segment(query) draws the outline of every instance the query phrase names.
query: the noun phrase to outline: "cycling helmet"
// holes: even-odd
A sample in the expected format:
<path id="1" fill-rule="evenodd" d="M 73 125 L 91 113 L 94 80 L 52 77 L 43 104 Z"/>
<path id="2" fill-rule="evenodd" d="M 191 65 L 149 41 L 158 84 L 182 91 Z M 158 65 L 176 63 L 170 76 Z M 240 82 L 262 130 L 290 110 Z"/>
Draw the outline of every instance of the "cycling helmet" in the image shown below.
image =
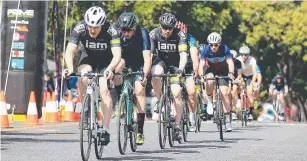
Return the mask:
<path id="1" fill-rule="evenodd" d="M 133 28 L 135 27 L 137 23 L 136 22 L 136 17 L 133 13 L 129 12 L 124 12 L 126 13 L 121 14 L 118 19 L 118 24 L 119 28 Z"/>
<path id="2" fill-rule="evenodd" d="M 215 32 L 214 32 L 210 34 L 209 35 L 207 38 L 208 43 L 211 44 L 217 43 L 221 43 L 222 38 L 221 35 Z"/>
<path id="3" fill-rule="evenodd" d="M 250 50 L 248 46 L 243 46 L 239 49 L 239 53 L 242 54 L 250 54 Z"/>
<path id="4" fill-rule="evenodd" d="M 100 7 L 96 6 L 94 6 L 90 8 L 86 11 L 84 18 L 84 19 L 87 25 L 94 27 L 98 27 L 103 25 L 105 23 L 106 17 L 105 11 Z"/>
<path id="5" fill-rule="evenodd" d="M 176 17 L 172 14 L 170 13 L 165 13 L 161 15 L 159 19 L 159 22 L 162 27 L 172 27 L 172 29 L 175 25 L 177 21 Z"/>
<path id="6" fill-rule="evenodd" d="M 283 78 L 283 74 L 280 72 L 279 72 L 275 75 L 278 77 L 279 77 Z"/>
<path id="7" fill-rule="evenodd" d="M 178 21 L 177 22 L 175 26 L 177 28 L 181 30 L 182 32 L 187 33 L 187 25 L 182 22 Z"/>
<path id="8" fill-rule="evenodd" d="M 231 55 L 232 53 L 233 58 L 236 58 L 237 56 L 237 52 L 234 50 L 230 50 Z"/>
<path id="9" fill-rule="evenodd" d="M 200 44 L 199 43 L 198 48 L 199 53 L 203 53 L 202 52 L 206 45 L 204 44 Z"/>

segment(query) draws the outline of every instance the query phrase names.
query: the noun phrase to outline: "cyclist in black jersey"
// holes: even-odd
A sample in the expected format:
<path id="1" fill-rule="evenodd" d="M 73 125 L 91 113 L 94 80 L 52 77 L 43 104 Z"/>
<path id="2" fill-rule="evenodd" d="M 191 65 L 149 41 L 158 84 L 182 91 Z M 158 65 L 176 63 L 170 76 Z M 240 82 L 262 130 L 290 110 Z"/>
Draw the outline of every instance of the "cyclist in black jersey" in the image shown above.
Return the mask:
<path id="1" fill-rule="evenodd" d="M 133 13 L 129 12 L 125 12 L 119 16 L 118 21 L 118 26 L 120 30 L 121 35 L 122 57 L 120 64 L 117 66 L 116 71 L 121 71 L 125 67 L 130 68 L 134 71 L 139 71 L 144 73 L 144 77 L 136 76 L 135 79 L 134 88 L 138 103 L 137 102 L 138 115 L 137 119 L 138 125 L 138 133 L 136 143 L 140 145 L 144 144 L 144 138 L 143 129 L 145 117 L 146 98 L 145 91 L 145 86 L 147 82 L 147 77 L 150 71 L 151 67 L 151 61 L 150 40 L 148 30 L 138 25 L 136 17 Z M 115 87 L 118 94 L 120 94 L 122 85 L 120 85 Z M 118 78 L 121 79 L 122 77 Z M 122 80 L 119 81 L 122 82 Z"/>
<path id="2" fill-rule="evenodd" d="M 154 60 L 153 65 L 151 72 L 153 74 L 161 74 L 166 73 L 169 68 L 173 74 L 177 73 L 179 77 L 183 72 L 185 68 L 188 59 L 187 52 L 187 35 L 183 32 L 176 28 L 174 28 L 177 21 L 175 16 L 170 13 L 165 13 L 160 16 L 159 20 L 160 26 L 154 29 L 150 32 L 151 46 L 151 50 L 152 54 L 157 54 L 157 58 Z M 174 138 L 181 139 L 181 130 L 179 126 L 180 125 L 182 109 L 181 104 L 182 103 L 181 96 L 181 88 L 179 84 L 179 78 L 171 79 L 172 84 L 171 86 L 172 94 L 174 98 L 174 102 L 176 114 L 175 119 L 175 132 L 176 134 Z M 155 96 L 159 99 L 162 94 L 162 84 L 161 79 L 157 77 L 152 77 L 152 84 L 155 94 Z M 157 104 L 154 108 L 154 111 L 157 112 Z"/>
<path id="3" fill-rule="evenodd" d="M 185 73 L 193 73 L 194 78 L 198 78 L 199 76 L 198 72 L 199 62 L 199 57 L 196 40 L 192 35 L 188 33 L 188 46 L 189 50 L 188 63 L 186 66 L 185 71 Z M 195 109 L 196 103 L 196 86 L 193 78 L 192 76 L 186 78 L 186 87 L 189 99 L 188 101 L 189 113 L 189 120 L 190 122 L 189 131 L 194 131 L 196 130 L 195 113 L 196 107 Z M 187 26 L 183 23 L 179 21 L 176 24 L 176 28 L 180 29 L 183 32 L 187 34 Z"/>
<path id="4" fill-rule="evenodd" d="M 81 59 L 78 66 L 78 72 L 86 73 L 91 71 L 95 72 L 97 68 L 106 77 L 101 77 L 99 80 L 99 84 L 102 101 L 102 108 L 104 120 L 103 124 L 104 130 L 102 134 L 107 140 L 111 140 L 108 138 L 110 137 L 108 132 L 109 128 L 110 119 L 112 111 L 112 100 L 110 92 L 107 85 L 107 81 L 113 79 L 113 72 L 116 67 L 120 61 L 121 57 L 120 36 L 117 29 L 114 25 L 110 25 L 106 20 L 106 15 L 103 9 L 97 6 L 93 6 L 87 10 L 85 14 L 84 19 L 77 24 L 71 32 L 70 38 L 67 47 L 65 55 L 65 59 L 69 74 L 72 74 L 74 70 L 73 63 L 73 58 L 78 46 L 81 45 L 82 51 Z M 86 88 L 87 82 L 84 77 L 78 82 L 78 86 L 80 91 L 81 101 L 83 98 L 83 94 Z M 86 109 L 85 113 L 89 111 Z"/>

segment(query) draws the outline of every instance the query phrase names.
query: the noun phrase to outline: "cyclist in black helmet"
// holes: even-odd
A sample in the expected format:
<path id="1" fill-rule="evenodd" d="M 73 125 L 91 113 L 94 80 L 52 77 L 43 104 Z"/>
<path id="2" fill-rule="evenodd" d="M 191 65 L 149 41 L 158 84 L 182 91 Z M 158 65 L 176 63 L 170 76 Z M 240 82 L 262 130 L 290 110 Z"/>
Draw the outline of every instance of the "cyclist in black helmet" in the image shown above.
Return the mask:
<path id="1" fill-rule="evenodd" d="M 177 28 L 174 27 L 177 21 L 176 17 L 170 13 L 165 13 L 160 16 L 159 20 L 160 26 L 154 29 L 150 32 L 151 46 L 151 51 L 153 54 L 157 54 L 157 58 L 154 60 L 152 70 L 151 69 L 152 74 L 161 74 L 166 73 L 169 68 L 172 74 L 177 73 L 179 77 L 183 72 L 187 63 L 188 58 L 187 51 L 187 34 L 181 31 Z M 171 84 L 172 94 L 174 98 L 174 103 L 176 111 L 175 122 L 175 134 L 174 138 L 179 140 L 182 138 L 181 133 L 180 125 L 182 109 L 181 104 L 181 88 L 179 84 L 179 78 L 171 79 Z M 155 96 L 159 99 L 162 94 L 162 84 L 161 79 L 157 77 L 152 77 L 152 84 L 155 94 Z M 157 104 L 159 103 L 159 100 L 154 108 L 154 112 L 158 112 Z"/>
<path id="2" fill-rule="evenodd" d="M 121 71 L 125 67 L 130 68 L 134 71 L 139 71 L 144 73 L 143 76 L 139 75 L 134 78 L 135 83 L 134 84 L 134 88 L 138 103 L 137 102 L 138 115 L 137 119 L 138 125 L 138 133 L 136 143 L 140 145 L 144 144 L 144 136 L 143 129 L 145 117 L 146 98 L 145 91 L 147 81 L 147 77 L 150 71 L 151 65 L 151 61 L 150 42 L 148 30 L 138 25 L 136 17 L 133 13 L 129 12 L 125 12 L 119 16 L 117 24 L 121 34 L 122 58 L 120 64 L 116 67 L 116 71 Z M 118 98 L 121 91 L 122 84 L 115 87 L 118 94 Z M 120 79 L 123 77 L 119 77 L 116 79 Z M 121 83 L 124 80 L 120 80 Z"/>

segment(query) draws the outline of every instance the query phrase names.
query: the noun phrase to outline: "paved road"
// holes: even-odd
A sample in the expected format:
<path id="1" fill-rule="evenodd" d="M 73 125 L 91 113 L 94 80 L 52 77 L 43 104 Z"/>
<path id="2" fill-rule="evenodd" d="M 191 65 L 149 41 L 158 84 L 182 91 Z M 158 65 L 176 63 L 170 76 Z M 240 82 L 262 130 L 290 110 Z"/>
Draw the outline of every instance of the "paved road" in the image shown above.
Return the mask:
<path id="1" fill-rule="evenodd" d="M 147 121 L 145 125 L 145 144 L 138 147 L 137 152 L 133 153 L 129 148 L 125 156 L 120 155 L 117 148 L 115 124 L 113 120 L 111 131 L 111 141 L 108 147 L 105 148 L 103 160 L 193 160 L 220 161 L 231 160 L 239 161 L 254 160 L 286 161 L 293 160 L 307 160 L 307 141 L 306 137 L 307 131 L 307 124 L 290 124 L 262 123 L 254 122 L 247 127 L 242 128 L 238 122 L 234 124 L 234 131 L 230 133 L 226 133 L 224 142 L 220 141 L 216 130 L 216 126 L 210 122 L 204 122 L 200 133 L 189 133 L 189 142 L 181 144 L 176 143 L 175 147 L 171 148 L 168 146 L 163 151 L 159 148 L 157 132 L 157 124 L 153 121 Z M 79 135 L 78 128 L 76 123 L 62 123 L 55 125 L 44 125 L 40 127 L 32 128 L 14 128 L 1 132 L 1 159 L 4 161 L 53 161 L 57 160 L 70 161 L 74 161 L 81 160 L 79 145 Z M 96 160 L 93 149 L 90 160 Z"/>

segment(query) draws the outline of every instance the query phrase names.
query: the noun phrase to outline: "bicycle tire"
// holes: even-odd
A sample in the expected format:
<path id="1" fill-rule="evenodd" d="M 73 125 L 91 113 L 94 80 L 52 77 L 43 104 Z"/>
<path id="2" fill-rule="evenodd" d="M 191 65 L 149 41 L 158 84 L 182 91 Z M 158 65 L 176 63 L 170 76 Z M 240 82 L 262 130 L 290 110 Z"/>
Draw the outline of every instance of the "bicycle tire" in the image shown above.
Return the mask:
<path id="1" fill-rule="evenodd" d="M 223 118 L 222 113 L 222 107 L 220 95 L 218 95 L 217 98 L 217 104 L 216 108 L 217 106 L 217 111 L 219 111 L 218 114 L 219 112 L 218 116 L 219 128 L 219 132 L 221 141 L 222 141 L 224 140 L 223 135 L 223 123 L 222 116 Z"/>
<path id="2" fill-rule="evenodd" d="M 166 115 L 167 113 L 168 119 L 167 118 L 168 122 L 168 126 L 169 124 L 168 129 L 168 138 L 170 147 L 173 147 L 174 145 L 174 131 L 175 117 L 173 121 L 171 120 L 170 119 L 170 113 L 169 109 L 171 109 L 171 106 L 172 102 L 170 98 L 168 101 L 168 104 L 166 108 L 167 110 Z"/>
<path id="3" fill-rule="evenodd" d="M 168 132 L 168 125 L 169 117 L 167 116 L 168 110 L 166 103 L 165 105 L 166 99 L 166 95 L 164 94 L 160 97 L 160 101 L 158 105 L 159 112 L 158 125 L 158 126 L 159 144 L 161 149 L 163 149 L 165 148 L 166 140 L 166 136 Z M 163 134 L 162 131 L 162 127 L 163 129 Z"/>
<path id="4" fill-rule="evenodd" d="M 196 120 L 197 118 L 196 123 L 196 131 L 194 132 L 200 132 L 202 118 L 201 117 L 202 112 L 201 109 L 202 104 L 203 104 L 200 96 L 198 95 L 197 95 L 196 110 Z"/>
<path id="5" fill-rule="evenodd" d="M 89 117 L 90 119 L 90 113 L 91 100 L 90 95 L 86 94 L 83 99 L 82 106 L 81 114 L 79 122 L 80 134 L 80 144 L 81 156 L 83 161 L 88 161 L 91 152 L 92 136 L 92 131 L 89 126 L 91 123 Z M 88 119 L 88 127 L 87 125 L 88 130 L 87 131 L 88 135 L 87 139 L 88 143 L 87 151 L 85 153 L 85 146 L 82 144 L 84 143 L 83 136 L 83 132 L 86 130 L 83 124 L 83 120 L 86 119 Z M 85 111 L 84 110 L 87 105 L 88 112 L 86 113 L 89 115 L 85 116 L 84 116 Z"/>
<path id="6" fill-rule="evenodd" d="M 189 129 L 189 120 L 188 111 L 187 102 L 186 100 L 188 99 L 184 99 L 182 107 L 183 109 L 183 118 L 182 125 L 183 141 L 186 142 L 187 142 L 188 133 Z"/>
<path id="7" fill-rule="evenodd" d="M 103 149 L 104 151 L 104 146 L 103 146 L 101 141 L 101 137 L 100 135 L 98 136 L 95 138 L 94 138 L 95 154 L 97 159 L 102 159 Z M 102 128 L 103 123 L 101 119 L 101 121 L 98 120 L 98 118 L 96 118 L 97 122 L 97 128 L 98 126 L 97 130 L 98 129 Z M 98 108 L 100 108 L 102 107 L 98 105 Z M 100 125 L 99 123 L 100 122 Z"/>
<path id="8" fill-rule="evenodd" d="M 130 147 L 132 151 L 132 152 L 136 152 L 137 148 L 136 139 L 137 139 L 138 127 L 137 121 L 133 121 L 136 120 L 137 120 L 137 118 L 133 118 L 131 117 L 133 123 L 132 126 L 132 131 L 129 132 L 130 143 Z"/>
<path id="9" fill-rule="evenodd" d="M 127 119 L 126 120 L 127 116 L 126 110 L 127 104 L 126 99 L 127 95 L 123 93 L 122 93 L 120 97 L 119 103 L 117 109 L 118 107 L 117 122 L 117 134 L 118 148 L 121 155 L 124 155 L 126 151 L 127 145 L 128 132 Z M 123 141 L 121 141 L 121 134 L 123 133 Z M 121 127 L 123 127 L 123 131 L 122 133 L 121 131 Z M 123 126 L 121 120 L 124 120 Z"/>

